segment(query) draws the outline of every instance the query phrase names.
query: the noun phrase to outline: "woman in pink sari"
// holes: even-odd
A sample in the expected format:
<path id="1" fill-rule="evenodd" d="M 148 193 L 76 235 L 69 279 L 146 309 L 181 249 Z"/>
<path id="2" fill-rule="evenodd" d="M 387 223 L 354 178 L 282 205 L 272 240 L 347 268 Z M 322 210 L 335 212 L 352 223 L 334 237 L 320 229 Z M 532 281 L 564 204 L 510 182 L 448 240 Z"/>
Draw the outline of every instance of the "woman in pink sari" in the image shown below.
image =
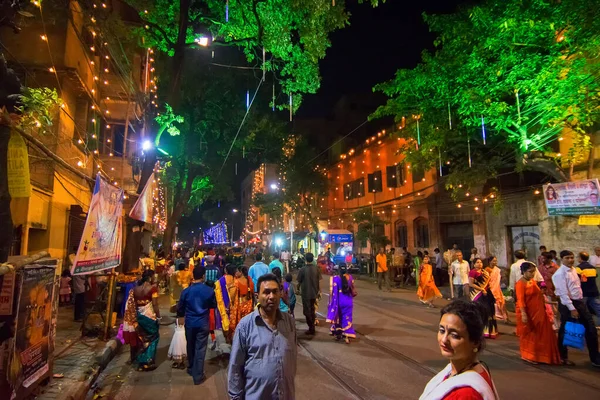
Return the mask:
<path id="1" fill-rule="evenodd" d="M 331 335 L 335 336 L 338 341 L 344 338 L 346 343 L 349 344 L 349 338 L 356 338 L 356 333 L 353 326 L 353 297 L 357 295 L 354 286 L 354 278 L 349 274 L 347 274 L 345 266 L 340 265 L 339 270 L 339 275 L 330 277 L 330 292 L 328 308 L 327 322 L 331 323 Z"/>

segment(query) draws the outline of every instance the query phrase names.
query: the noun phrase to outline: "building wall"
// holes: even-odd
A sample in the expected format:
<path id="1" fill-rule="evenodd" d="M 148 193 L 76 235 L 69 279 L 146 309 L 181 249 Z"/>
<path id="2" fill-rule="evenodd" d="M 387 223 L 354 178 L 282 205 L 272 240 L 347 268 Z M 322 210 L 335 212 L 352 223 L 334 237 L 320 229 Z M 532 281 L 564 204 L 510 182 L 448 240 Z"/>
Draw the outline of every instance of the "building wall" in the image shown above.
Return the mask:
<path id="1" fill-rule="evenodd" d="M 575 252 L 586 251 L 592 255 L 594 247 L 600 245 L 600 231 L 598 226 L 578 226 L 578 217 L 564 216 L 548 216 L 546 208 L 542 197 L 534 195 L 530 190 L 522 193 L 505 197 L 503 210 L 497 214 L 490 208 L 485 211 L 487 230 L 487 240 L 489 248 L 489 254 L 497 255 L 499 265 L 509 265 L 514 262 L 512 252 L 519 249 L 513 246 L 509 228 L 513 226 L 538 226 L 539 232 L 539 243 L 546 246 L 548 250 L 554 249 L 558 252 L 566 249 Z M 528 254 L 528 259 L 534 261 L 537 255 Z"/>

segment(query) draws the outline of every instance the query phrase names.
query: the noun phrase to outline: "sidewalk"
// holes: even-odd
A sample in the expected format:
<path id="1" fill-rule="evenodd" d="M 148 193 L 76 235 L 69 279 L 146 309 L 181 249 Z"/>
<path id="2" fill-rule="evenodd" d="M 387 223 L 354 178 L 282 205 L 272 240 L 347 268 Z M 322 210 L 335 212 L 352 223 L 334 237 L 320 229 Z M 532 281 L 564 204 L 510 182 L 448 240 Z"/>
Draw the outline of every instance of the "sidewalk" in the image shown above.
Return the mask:
<path id="1" fill-rule="evenodd" d="M 120 347 L 120 343 L 114 339 L 104 342 L 96 338 L 81 337 L 81 323 L 73 323 L 73 306 L 59 308 L 55 346 L 53 357 L 53 377 L 47 385 L 40 388 L 40 394 L 35 399 L 42 400 L 77 400 L 82 399 L 102 368 L 106 366 Z"/>

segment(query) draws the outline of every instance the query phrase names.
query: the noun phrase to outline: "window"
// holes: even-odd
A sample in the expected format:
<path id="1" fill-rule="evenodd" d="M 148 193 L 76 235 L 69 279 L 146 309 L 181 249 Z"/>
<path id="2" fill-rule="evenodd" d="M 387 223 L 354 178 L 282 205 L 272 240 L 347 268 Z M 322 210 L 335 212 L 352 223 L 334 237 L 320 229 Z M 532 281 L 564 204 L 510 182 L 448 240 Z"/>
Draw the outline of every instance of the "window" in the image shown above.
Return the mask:
<path id="1" fill-rule="evenodd" d="M 354 198 L 364 197 L 365 194 L 364 189 L 364 178 L 360 178 L 360 179 L 346 183 L 344 186 L 344 198 L 347 200 L 356 199 Z"/>
<path id="2" fill-rule="evenodd" d="M 429 247 L 429 240 L 428 219 L 421 217 L 417 217 L 413 222 L 414 227 L 415 243 L 415 247 L 420 248 L 425 248 Z"/>
<path id="3" fill-rule="evenodd" d="M 396 247 L 408 247 L 408 239 L 407 224 L 405 221 L 401 220 L 397 220 L 395 223 L 396 237 Z"/>
<path id="4" fill-rule="evenodd" d="M 372 174 L 368 174 L 368 188 L 369 192 L 381 192 L 382 190 L 382 175 L 381 170 L 377 170 L 379 171 L 376 171 Z"/>
<path id="5" fill-rule="evenodd" d="M 386 167 L 386 175 L 387 187 L 392 188 L 400 187 L 404 185 L 405 176 L 404 171 L 404 163 L 398 163 L 398 164 Z"/>
<path id="6" fill-rule="evenodd" d="M 364 178 L 361 178 L 356 180 L 351 183 L 352 187 L 352 191 L 354 198 L 358 198 L 366 196 L 365 195 Z"/>
<path id="7" fill-rule="evenodd" d="M 351 185 L 350 183 L 346 183 L 345 185 L 344 183 L 344 199 L 346 200 L 350 200 L 351 198 Z"/>
<path id="8" fill-rule="evenodd" d="M 424 176 L 424 170 L 421 168 L 413 168 L 412 173 L 412 178 L 413 184 L 416 183 L 420 182 L 423 180 Z"/>

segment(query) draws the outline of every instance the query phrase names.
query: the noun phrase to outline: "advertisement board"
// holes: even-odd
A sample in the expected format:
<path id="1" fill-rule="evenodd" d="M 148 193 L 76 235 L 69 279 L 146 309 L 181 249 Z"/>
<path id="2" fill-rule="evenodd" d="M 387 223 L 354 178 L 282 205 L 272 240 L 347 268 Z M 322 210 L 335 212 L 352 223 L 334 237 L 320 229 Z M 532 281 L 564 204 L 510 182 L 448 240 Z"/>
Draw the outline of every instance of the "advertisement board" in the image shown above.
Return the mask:
<path id="1" fill-rule="evenodd" d="M 549 216 L 566 215 L 593 215 L 600 214 L 600 207 L 599 198 L 600 186 L 597 178 L 573 182 L 569 182 L 554 184 L 547 184 L 543 186 L 543 193 Z"/>
<path id="2" fill-rule="evenodd" d="M 122 224 L 123 190 L 113 186 L 101 178 L 98 173 L 95 186 L 83 233 L 71 271 L 73 275 L 80 275 L 89 274 L 106 269 L 118 266 L 121 262 L 122 240 Z"/>

